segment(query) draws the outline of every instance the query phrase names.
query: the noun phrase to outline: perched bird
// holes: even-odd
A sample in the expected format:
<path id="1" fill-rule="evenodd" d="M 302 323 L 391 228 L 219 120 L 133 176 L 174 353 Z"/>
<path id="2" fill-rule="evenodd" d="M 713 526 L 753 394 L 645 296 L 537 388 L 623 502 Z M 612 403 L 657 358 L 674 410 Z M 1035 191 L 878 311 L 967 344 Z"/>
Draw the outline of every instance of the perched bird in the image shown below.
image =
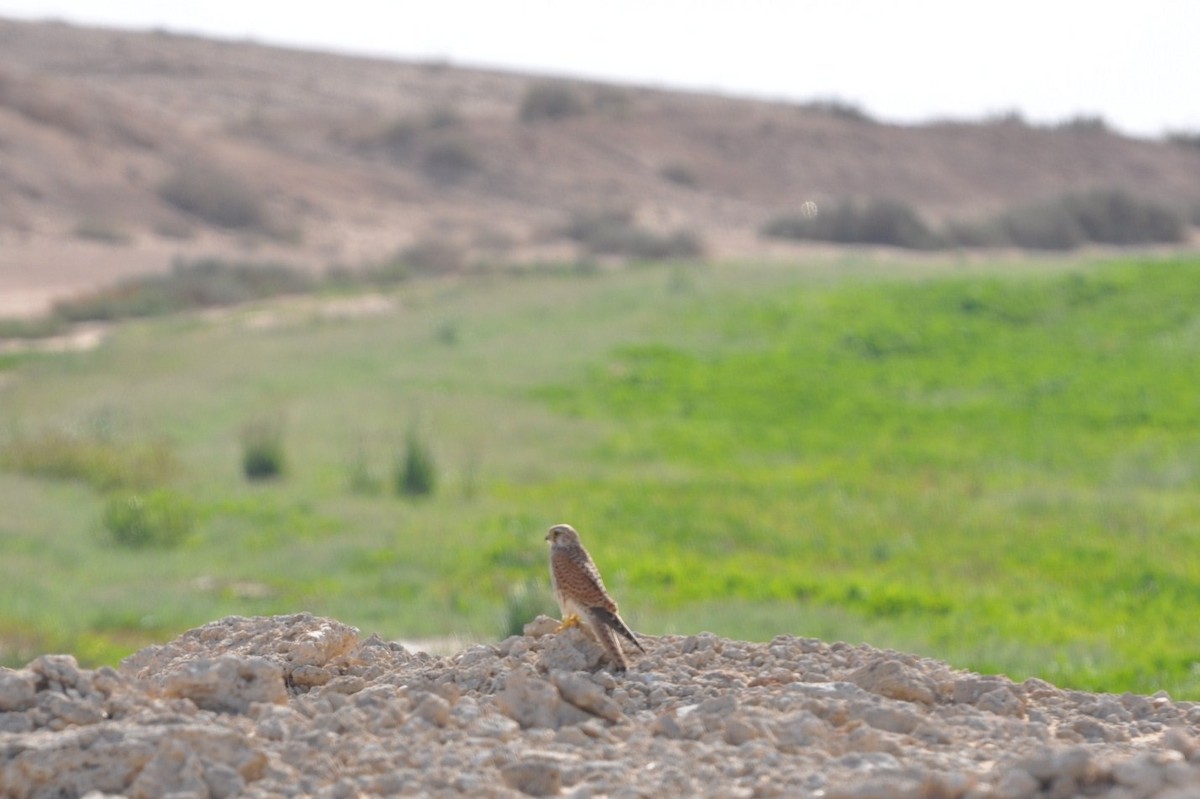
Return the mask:
<path id="1" fill-rule="evenodd" d="M 603 647 L 618 672 L 626 670 L 628 664 L 617 637 L 618 633 L 631 642 L 641 651 L 645 651 L 632 632 L 619 615 L 617 603 L 608 594 L 598 570 L 589 554 L 580 541 L 578 532 L 567 523 L 551 527 L 545 539 L 550 543 L 550 568 L 551 580 L 563 620 L 560 630 L 583 623 Z"/>

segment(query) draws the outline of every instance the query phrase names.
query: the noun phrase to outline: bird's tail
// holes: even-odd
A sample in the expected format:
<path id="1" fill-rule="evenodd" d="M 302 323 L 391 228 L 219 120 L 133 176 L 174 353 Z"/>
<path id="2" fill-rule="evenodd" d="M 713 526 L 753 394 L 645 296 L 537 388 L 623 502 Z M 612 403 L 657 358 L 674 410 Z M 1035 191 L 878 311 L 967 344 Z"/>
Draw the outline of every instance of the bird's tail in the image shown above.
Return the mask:
<path id="1" fill-rule="evenodd" d="M 614 630 L 635 645 L 639 651 L 645 653 L 644 649 L 633 633 L 623 621 L 618 614 L 601 607 L 594 607 L 589 610 L 598 620 L 608 627 Z"/>

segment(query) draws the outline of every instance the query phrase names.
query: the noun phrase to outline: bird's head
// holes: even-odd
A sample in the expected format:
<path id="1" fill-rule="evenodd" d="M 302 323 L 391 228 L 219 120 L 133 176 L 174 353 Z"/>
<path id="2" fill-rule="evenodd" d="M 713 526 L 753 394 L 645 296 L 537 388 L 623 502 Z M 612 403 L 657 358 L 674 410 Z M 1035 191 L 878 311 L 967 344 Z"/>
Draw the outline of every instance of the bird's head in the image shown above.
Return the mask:
<path id="1" fill-rule="evenodd" d="M 579 537 L 577 532 L 570 524 L 560 524 L 552 526 L 544 539 L 554 545 L 579 545 Z"/>

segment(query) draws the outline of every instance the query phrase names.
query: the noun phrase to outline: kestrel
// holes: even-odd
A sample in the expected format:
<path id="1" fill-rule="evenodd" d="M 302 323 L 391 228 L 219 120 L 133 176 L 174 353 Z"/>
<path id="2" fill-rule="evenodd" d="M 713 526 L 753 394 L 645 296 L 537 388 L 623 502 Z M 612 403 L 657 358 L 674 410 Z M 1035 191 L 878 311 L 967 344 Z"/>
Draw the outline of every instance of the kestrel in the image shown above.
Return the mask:
<path id="1" fill-rule="evenodd" d="M 628 664 L 617 637 L 618 633 L 631 642 L 641 651 L 645 651 L 632 632 L 619 615 L 617 603 L 608 594 L 598 570 L 589 554 L 580 541 L 578 532 L 567 523 L 551 527 L 545 539 L 550 543 L 550 574 L 557 601 L 563 616 L 561 630 L 582 622 L 604 648 L 614 666 L 615 671 L 625 671 Z"/>

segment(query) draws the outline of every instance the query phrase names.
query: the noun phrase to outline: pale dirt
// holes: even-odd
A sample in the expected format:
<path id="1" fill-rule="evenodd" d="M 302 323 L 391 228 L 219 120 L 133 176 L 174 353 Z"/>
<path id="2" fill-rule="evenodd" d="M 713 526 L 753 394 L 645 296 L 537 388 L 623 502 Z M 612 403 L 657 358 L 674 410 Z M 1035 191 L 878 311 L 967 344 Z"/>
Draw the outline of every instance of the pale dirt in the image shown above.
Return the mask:
<path id="1" fill-rule="evenodd" d="M 174 257 L 277 260 L 312 269 L 373 263 L 414 242 L 430 239 L 454 243 L 473 260 L 500 263 L 573 260 L 581 251 L 562 232 L 572 211 L 622 207 L 656 232 L 683 228 L 700 237 L 712 258 L 796 257 L 812 250 L 761 238 L 757 231 L 768 220 L 812 202 L 889 197 L 908 202 L 932 220 L 975 215 L 1076 190 L 1117 187 L 1190 213 L 1200 206 L 1200 150 L 1119 136 L 1102 130 L 1038 128 L 1008 118 L 899 127 L 810 107 L 640 88 L 574 84 L 587 112 L 570 118 L 529 124 L 517 119 L 521 101 L 539 77 L 288 50 L 151 32 L 137 33 L 0 19 L 0 316 L 42 312 L 56 299 L 129 275 L 165 270 Z M 158 190 L 165 180 L 187 166 L 236 176 L 267 213 L 264 230 L 239 231 L 217 228 L 164 202 Z M 428 166 L 446 148 L 468 161 L 467 169 L 449 176 Z M 111 234 L 116 245 L 90 239 L 81 230 Z"/>
<path id="2" fill-rule="evenodd" d="M 924 797 L 928 799 L 1098 796 L 1183 798 L 1200 796 L 1200 706 L 1166 696 L 1110 695 L 1063 690 L 1037 679 L 1018 682 L 956 670 L 938 661 L 868 647 L 781 636 L 768 643 L 747 643 L 710 635 L 641 637 L 647 653 L 631 653 L 630 671 L 610 674 L 599 647 L 578 628 L 555 634 L 555 622 L 540 616 L 519 636 L 437 657 L 367 636 L 333 620 L 301 614 L 266 618 L 228 617 L 131 656 L 119 669 L 81 670 L 70 656 L 46 655 L 17 670 L 0 670 L 0 795 L 17 799 L 72 796 L 187 797 L 534 796 L 601 797 Z"/>

